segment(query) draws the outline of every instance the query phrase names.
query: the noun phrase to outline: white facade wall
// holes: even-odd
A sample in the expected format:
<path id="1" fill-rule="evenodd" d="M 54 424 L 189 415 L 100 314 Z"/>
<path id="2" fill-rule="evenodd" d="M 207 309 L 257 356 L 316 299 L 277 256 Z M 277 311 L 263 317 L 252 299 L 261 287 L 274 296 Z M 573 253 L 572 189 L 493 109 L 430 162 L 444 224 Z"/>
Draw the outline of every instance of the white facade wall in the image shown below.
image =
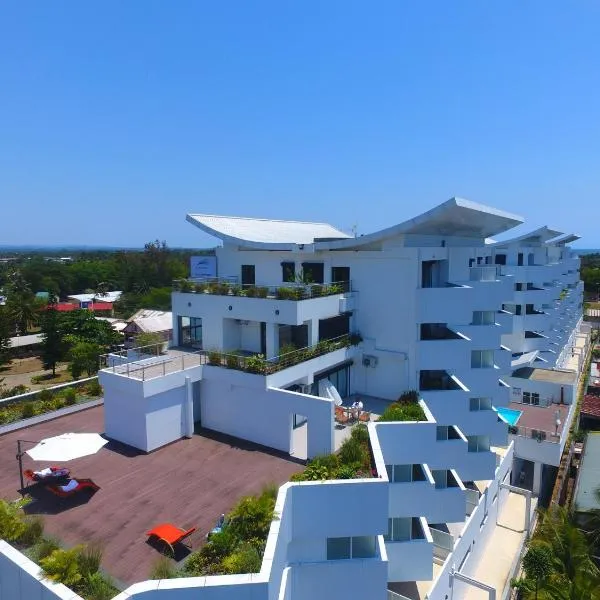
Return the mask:
<path id="1" fill-rule="evenodd" d="M 293 414 L 304 415 L 307 419 L 307 456 L 311 457 L 332 452 L 334 448 L 333 407 L 331 400 L 264 386 L 266 377 L 218 367 L 205 365 L 203 378 L 200 387 L 201 422 L 204 427 L 279 450 L 283 452 L 290 452 Z"/>
<path id="2" fill-rule="evenodd" d="M 20 552 L 4 541 L 0 539 L 0 598 L 8 600 L 84 600 L 64 585 L 54 583 L 43 577 L 40 567 Z"/>

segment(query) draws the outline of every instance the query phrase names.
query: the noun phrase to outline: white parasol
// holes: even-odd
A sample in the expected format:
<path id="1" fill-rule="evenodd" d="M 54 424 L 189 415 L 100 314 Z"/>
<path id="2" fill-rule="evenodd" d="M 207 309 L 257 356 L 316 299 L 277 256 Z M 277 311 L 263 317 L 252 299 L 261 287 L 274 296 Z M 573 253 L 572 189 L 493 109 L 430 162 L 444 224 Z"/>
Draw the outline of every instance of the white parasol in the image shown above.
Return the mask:
<path id="1" fill-rule="evenodd" d="M 34 460 L 39 461 L 47 461 L 66 462 L 81 457 L 97 453 L 108 441 L 100 436 L 98 433 L 66 433 L 61 435 L 44 439 L 35 446 L 25 452 Z"/>

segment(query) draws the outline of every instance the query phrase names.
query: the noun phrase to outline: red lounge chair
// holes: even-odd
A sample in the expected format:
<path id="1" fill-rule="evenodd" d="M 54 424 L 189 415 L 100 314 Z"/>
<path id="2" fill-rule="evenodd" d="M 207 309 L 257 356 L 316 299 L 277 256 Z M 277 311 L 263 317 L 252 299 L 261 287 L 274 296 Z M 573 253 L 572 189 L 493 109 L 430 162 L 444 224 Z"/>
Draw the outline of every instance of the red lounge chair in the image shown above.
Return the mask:
<path id="1" fill-rule="evenodd" d="M 101 488 L 90 479 L 77 479 L 72 481 L 77 481 L 77 485 L 71 489 L 67 491 L 63 490 L 61 486 L 55 485 L 51 485 L 47 486 L 47 489 L 56 495 L 62 498 L 65 498 L 73 496 L 84 490 L 90 490 L 95 492 Z"/>
<path id="2" fill-rule="evenodd" d="M 22 471 L 27 480 L 33 483 L 55 483 L 61 480 L 66 480 L 69 478 L 70 472 L 68 468 L 54 467 L 50 467 L 51 472 L 45 475 L 40 475 L 40 473 L 29 469 Z"/>
<path id="3" fill-rule="evenodd" d="M 155 538 L 166 544 L 170 549 L 174 555 L 174 546 L 190 536 L 196 529 L 195 527 L 188 530 L 181 529 L 169 523 L 164 523 L 155 527 L 146 534 L 150 539 Z"/>

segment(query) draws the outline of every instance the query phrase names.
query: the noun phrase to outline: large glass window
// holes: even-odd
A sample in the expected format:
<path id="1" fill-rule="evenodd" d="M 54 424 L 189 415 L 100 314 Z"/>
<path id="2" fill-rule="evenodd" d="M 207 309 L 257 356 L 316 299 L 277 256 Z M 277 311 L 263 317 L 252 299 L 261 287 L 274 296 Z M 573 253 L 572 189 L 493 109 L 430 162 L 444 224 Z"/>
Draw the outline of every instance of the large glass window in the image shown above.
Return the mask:
<path id="1" fill-rule="evenodd" d="M 296 278 L 295 267 L 295 262 L 282 262 L 282 282 L 295 282 Z"/>
<path id="2" fill-rule="evenodd" d="M 472 325 L 493 325 L 495 322 L 495 315 L 494 311 L 473 311 L 473 320 Z"/>
<path id="3" fill-rule="evenodd" d="M 202 318 L 181 316 L 178 317 L 179 339 L 179 346 L 198 348 L 196 349 L 202 349 Z"/>
<path id="4" fill-rule="evenodd" d="M 394 542 L 401 542 L 410 541 L 412 538 L 412 517 L 404 517 L 402 518 L 388 518 L 388 530 L 387 535 L 384 535 L 385 541 Z"/>
<path id="5" fill-rule="evenodd" d="M 540 404 L 540 397 L 539 393 L 527 392 L 523 392 L 522 396 L 522 400 L 524 404 L 536 405 L 536 406 Z"/>
<path id="6" fill-rule="evenodd" d="M 468 448 L 468 452 L 485 452 L 490 450 L 490 445 L 489 436 L 467 436 Z"/>
<path id="7" fill-rule="evenodd" d="M 341 560 L 355 558 L 371 558 L 376 556 L 376 536 L 359 536 L 355 537 L 327 538 L 327 560 Z"/>
<path id="8" fill-rule="evenodd" d="M 341 398 L 345 398 L 350 395 L 349 380 L 350 371 L 348 366 L 346 366 L 331 372 L 315 377 L 314 384 L 313 383 L 311 394 L 318 396 L 318 382 L 322 379 L 327 379 L 336 387 Z"/>
<path id="9" fill-rule="evenodd" d="M 469 398 L 469 411 L 491 410 L 492 404 L 491 398 L 481 397 L 476 398 Z"/>
<path id="10" fill-rule="evenodd" d="M 494 365 L 494 350 L 476 350 L 471 352 L 471 368 L 492 368 Z"/>

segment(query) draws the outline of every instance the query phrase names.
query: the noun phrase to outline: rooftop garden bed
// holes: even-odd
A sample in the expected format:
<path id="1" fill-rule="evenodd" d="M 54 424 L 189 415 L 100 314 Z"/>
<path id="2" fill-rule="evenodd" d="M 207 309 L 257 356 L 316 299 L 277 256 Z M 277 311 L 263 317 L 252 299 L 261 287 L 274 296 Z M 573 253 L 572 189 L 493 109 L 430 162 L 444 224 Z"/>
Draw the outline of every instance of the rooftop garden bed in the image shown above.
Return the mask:
<path id="1" fill-rule="evenodd" d="M 0 501 L 0 539 L 4 539 L 40 566 L 46 578 L 58 583 L 62 583 L 87 600 L 109 600 L 119 593 L 110 578 L 101 572 L 102 549 L 98 547 L 81 545 L 70 549 L 61 549 L 58 540 L 44 536 L 44 521 L 40 516 L 26 516 L 22 510 L 30 500 L 24 499 L 16 502 Z"/>
<path id="2" fill-rule="evenodd" d="M 16 400 L 0 404 L 0 426 L 54 411 L 65 407 L 87 402 L 102 397 L 102 388 L 96 379 L 78 387 L 67 387 L 54 392 L 49 389 L 42 389 L 33 399 Z"/>
<path id="3" fill-rule="evenodd" d="M 216 350 L 203 352 L 207 358 L 208 364 L 212 366 L 218 366 L 258 374 L 267 375 L 337 350 L 359 344 L 363 340 L 359 334 L 348 334 L 329 340 L 323 340 L 311 347 L 295 349 L 270 359 L 266 359 L 261 353 L 245 357 L 238 354 L 221 352 Z"/>
<path id="4" fill-rule="evenodd" d="M 351 288 L 349 282 L 339 282 L 327 284 L 307 283 L 296 283 L 292 282 L 275 286 L 241 285 L 234 282 L 219 280 L 209 280 L 198 282 L 182 279 L 173 282 L 173 290 L 181 292 L 214 295 L 260 298 L 297 301 L 343 293 Z"/>
<path id="5" fill-rule="evenodd" d="M 419 421 L 426 421 L 427 417 L 422 407 L 418 402 L 419 396 L 417 391 L 412 390 L 402 394 L 397 401 L 387 406 L 384 412 L 378 419 L 379 422 Z"/>

